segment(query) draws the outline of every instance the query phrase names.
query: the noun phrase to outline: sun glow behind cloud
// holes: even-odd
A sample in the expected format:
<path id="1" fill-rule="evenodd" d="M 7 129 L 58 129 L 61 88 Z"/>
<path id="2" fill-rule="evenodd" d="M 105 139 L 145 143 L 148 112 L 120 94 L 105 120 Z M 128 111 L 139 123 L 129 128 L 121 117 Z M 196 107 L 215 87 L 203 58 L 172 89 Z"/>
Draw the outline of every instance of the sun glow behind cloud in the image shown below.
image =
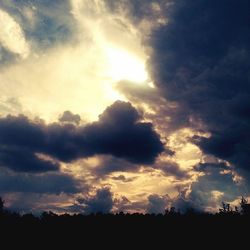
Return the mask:
<path id="1" fill-rule="evenodd" d="M 83 1 L 71 0 L 72 15 L 75 20 L 74 32 L 75 34 L 72 39 L 63 44 L 59 44 L 46 50 L 33 47 L 33 43 L 28 43 L 25 38 L 21 27 L 10 15 L 7 19 L 12 21 L 18 32 L 20 39 L 15 39 L 14 45 L 6 48 L 12 52 L 22 54 L 25 60 L 17 62 L 1 69 L 0 80 L 0 85 L 2 92 L 2 96 L 10 97 L 19 100 L 22 105 L 22 109 L 25 114 L 34 116 L 38 116 L 49 122 L 54 121 L 64 110 L 70 110 L 75 113 L 79 113 L 85 120 L 96 120 L 98 116 L 105 108 L 116 100 L 123 100 L 127 99 L 117 91 L 114 86 L 117 81 L 124 80 L 129 80 L 136 84 L 141 83 L 146 83 L 148 76 L 145 68 L 146 56 L 140 42 L 140 35 L 127 18 L 108 13 L 101 1 Z M 1 42 L 2 44 L 9 39 L 7 35 L 2 35 Z M 36 9 L 33 9 L 33 15 L 36 16 Z M 29 57 L 27 52 L 29 47 Z"/>
<path id="2" fill-rule="evenodd" d="M 127 80 L 128 80 L 135 83 L 145 83 L 145 82 L 148 78 L 147 71 L 146 73 L 144 61 L 134 55 L 128 53 L 128 52 L 121 50 L 118 48 L 112 48 L 107 47 L 105 51 L 107 56 L 108 62 L 108 66 L 107 70 L 114 81 Z"/>
<path id="3" fill-rule="evenodd" d="M 140 35 L 136 29 L 131 24 L 129 20 L 123 17 L 108 13 L 102 0 L 93 1 L 92 4 L 85 0 L 81 1 L 77 0 L 72 0 L 72 12 L 79 24 L 79 30 L 82 34 L 83 37 L 88 37 L 91 41 L 99 50 L 99 56 L 105 66 L 104 66 L 102 74 L 112 82 L 116 82 L 122 80 L 128 80 L 137 83 L 143 83 L 148 79 L 148 75 L 145 64 L 146 62 L 146 56 L 140 42 Z"/>

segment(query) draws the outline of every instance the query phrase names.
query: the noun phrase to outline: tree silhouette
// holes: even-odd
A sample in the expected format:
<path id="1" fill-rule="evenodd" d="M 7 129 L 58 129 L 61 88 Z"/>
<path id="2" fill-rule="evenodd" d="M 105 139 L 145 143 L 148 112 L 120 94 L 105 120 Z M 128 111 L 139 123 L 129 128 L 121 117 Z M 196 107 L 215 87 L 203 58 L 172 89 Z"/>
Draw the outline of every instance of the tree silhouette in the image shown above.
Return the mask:
<path id="1" fill-rule="evenodd" d="M 241 208 L 241 210 L 242 214 L 246 215 L 250 215 L 250 204 L 249 204 L 247 199 L 246 199 L 242 196 L 240 204 Z"/>
<path id="2" fill-rule="evenodd" d="M 243 204 L 243 206 L 247 204 L 248 202 L 249 201 L 242 196 L 240 204 L 242 206 Z"/>
<path id="3" fill-rule="evenodd" d="M 219 209 L 219 213 L 222 214 L 228 214 L 226 215 L 233 214 L 239 214 L 240 212 L 237 206 L 234 207 L 234 211 L 233 209 L 230 204 L 231 203 L 228 203 L 222 202 L 222 208 Z M 242 206 L 241 203 L 242 205 L 242 201 L 241 199 L 240 205 Z M 247 203 L 247 201 L 245 200 L 243 201 Z"/>

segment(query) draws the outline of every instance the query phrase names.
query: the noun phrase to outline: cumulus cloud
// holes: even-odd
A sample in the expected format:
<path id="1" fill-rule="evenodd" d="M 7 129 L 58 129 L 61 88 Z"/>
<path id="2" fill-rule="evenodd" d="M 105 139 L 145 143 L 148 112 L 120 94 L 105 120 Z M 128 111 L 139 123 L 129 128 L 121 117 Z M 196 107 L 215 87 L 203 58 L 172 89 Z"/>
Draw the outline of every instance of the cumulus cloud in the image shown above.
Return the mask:
<path id="1" fill-rule="evenodd" d="M 173 206 L 174 206 L 184 212 L 188 209 L 192 208 L 198 211 L 202 211 L 206 210 L 212 212 L 217 212 L 221 202 L 232 202 L 242 195 L 244 195 L 249 186 L 242 182 L 238 182 L 234 172 L 228 166 L 223 163 L 200 163 L 194 168 L 202 174 L 191 185 L 189 189 L 185 188 L 181 190 L 179 196 L 173 200 Z"/>
<path id="2" fill-rule="evenodd" d="M 146 210 L 146 212 L 151 214 L 152 213 L 157 214 L 162 213 L 162 215 L 165 211 L 170 201 L 170 197 L 168 195 L 162 196 L 155 194 L 153 194 L 148 197 L 148 204 Z"/>
<path id="3" fill-rule="evenodd" d="M 85 214 L 96 213 L 103 213 L 105 214 L 110 213 L 113 207 L 113 195 L 109 188 L 105 188 L 107 187 L 100 189 L 98 189 L 94 195 L 79 200 L 80 206 L 82 206 L 83 211 Z"/>
<path id="4" fill-rule="evenodd" d="M 204 211 L 204 207 L 202 207 L 202 208 L 188 197 L 189 198 L 187 198 L 181 194 L 178 195 L 178 196 L 173 199 L 172 206 L 175 210 L 176 212 L 185 213 L 191 210 L 193 210 L 197 212 L 202 211 Z"/>
<path id="5" fill-rule="evenodd" d="M 129 103 L 117 101 L 103 112 L 98 121 L 84 126 L 76 126 L 72 124 L 62 124 L 56 123 L 47 125 L 41 121 L 32 121 L 24 116 L 14 117 L 16 116 L 8 116 L 0 119 L 0 126 L 1 164 L 19 171 L 45 171 L 58 169 L 58 164 L 37 156 L 36 153 L 43 153 L 64 162 L 70 162 L 82 158 L 102 154 L 112 155 L 133 163 L 143 163 L 148 164 L 153 163 L 155 159 L 164 149 L 163 145 L 158 134 L 154 131 L 151 123 L 139 122 L 140 116 L 136 109 Z"/>

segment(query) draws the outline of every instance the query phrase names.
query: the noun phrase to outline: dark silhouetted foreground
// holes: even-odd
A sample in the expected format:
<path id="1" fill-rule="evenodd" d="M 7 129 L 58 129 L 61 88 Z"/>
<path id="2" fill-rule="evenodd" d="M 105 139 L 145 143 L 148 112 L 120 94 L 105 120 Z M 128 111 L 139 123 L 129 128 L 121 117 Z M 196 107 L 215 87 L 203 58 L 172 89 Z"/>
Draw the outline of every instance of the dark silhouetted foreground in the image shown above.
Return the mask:
<path id="1" fill-rule="evenodd" d="M 45 212 L 38 216 L 27 214 L 22 215 L 5 210 L 3 201 L 0 198 L 0 226 L 4 233 L 12 236 L 17 235 L 22 235 L 22 239 L 35 238 L 41 242 L 49 240 L 57 241 L 61 243 L 65 240 L 74 238 L 78 240 L 81 239 L 85 242 L 89 242 L 93 245 L 102 243 L 103 244 L 115 240 L 119 240 L 122 245 L 135 240 L 145 244 L 148 241 L 154 241 L 156 245 L 163 242 L 167 243 L 177 240 L 175 244 L 198 244 L 196 240 L 206 240 L 205 244 L 209 244 L 213 241 L 219 240 L 225 243 L 238 244 L 248 237 L 250 222 L 250 206 L 247 201 L 243 196 L 239 208 L 232 209 L 230 204 L 222 203 L 222 208 L 215 214 L 196 212 L 191 209 L 184 214 L 180 214 L 176 209 L 172 208 L 164 214 L 127 214 L 123 213 L 115 214 L 102 214 L 100 213 L 87 215 L 77 214 L 66 214 L 58 215 L 52 212 Z M 243 240 L 237 243 L 238 238 Z"/>

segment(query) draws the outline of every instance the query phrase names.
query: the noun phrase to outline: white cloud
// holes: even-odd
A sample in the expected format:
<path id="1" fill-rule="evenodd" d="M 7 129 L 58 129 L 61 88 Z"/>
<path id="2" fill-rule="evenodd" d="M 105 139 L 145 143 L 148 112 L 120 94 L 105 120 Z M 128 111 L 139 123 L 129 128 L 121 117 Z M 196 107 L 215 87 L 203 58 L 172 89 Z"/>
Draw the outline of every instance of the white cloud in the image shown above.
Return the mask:
<path id="1" fill-rule="evenodd" d="M 23 31 L 20 25 L 15 21 L 13 17 L 12 17 L 6 12 L 0 9 L 0 21 L 1 25 L 0 34 L 0 44 L 6 49 L 14 53 L 19 55 L 23 58 L 25 58 L 29 55 L 30 51 L 29 45 L 25 38 L 24 32 Z"/>

